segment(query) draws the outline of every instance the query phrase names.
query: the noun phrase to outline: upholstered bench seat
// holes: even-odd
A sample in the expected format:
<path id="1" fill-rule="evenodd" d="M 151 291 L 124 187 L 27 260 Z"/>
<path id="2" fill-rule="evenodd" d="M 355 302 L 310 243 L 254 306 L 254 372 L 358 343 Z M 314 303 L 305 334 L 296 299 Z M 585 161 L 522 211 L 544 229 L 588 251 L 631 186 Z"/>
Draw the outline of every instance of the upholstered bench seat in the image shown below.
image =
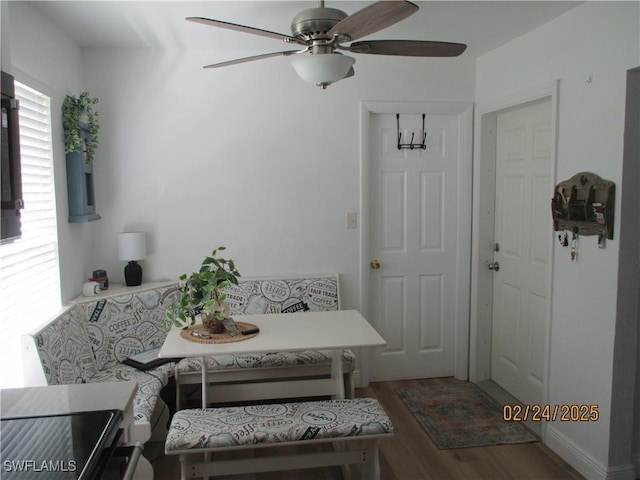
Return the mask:
<path id="1" fill-rule="evenodd" d="M 292 383 L 291 380 L 325 377 L 331 369 L 332 355 L 331 350 L 308 350 L 297 352 L 256 353 L 236 355 L 232 354 L 219 354 L 204 358 L 207 372 L 208 394 L 214 403 L 244 402 L 252 400 L 262 400 L 278 398 L 286 398 L 288 394 L 299 397 L 306 396 L 323 396 L 324 392 L 311 389 L 308 393 L 300 387 L 301 383 Z M 202 381 L 201 357 L 181 359 L 176 365 L 174 374 L 176 385 L 201 385 Z M 355 356 L 351 350 L 343 350 L 344 391 L 347 397 L 352 398 L 354 394 L 352 375 L 355 365 Z M 180 395 L 177 395 L 177 410 L 183 408 Z"/>
<path id="2" fill-rule="evenodd" d="M 89 383 L 102 382 L 114 382 L 134 380 L 138 383 L 138 389 L 134 401 L 133 407 L 134 421 L 139 424 L 150 424 L 153 415 L 159 398 L 161 389 L 167 385 L 170 370 L 174 367 L 175 363 L 169 363 L 156 368 L 145 371 L 141 371 L 127 365 L 122 364 L 118 364 L 96 372 L 93 376 L 88 379 Z"/>
<path id="3" fill-rule="evenodd" d="M 181 410 L 174 415 L 165 444 L 166 455 L 181 455 L 182 478 L 279 470 L 354 463 L 363 463 L 363 478 L 371 479 L 379 478 L 378 451 L 378 440 L 393 435 L 393 425 L 377 400 L 369 398 L 317 401 Z M 297 461 L 295 455 L 257 456 L 227 460 L 198 461 L 199 454 L 240 449 L 250 449 L 289 445 L 306 445 L 320 442 L 334 442 L 338 448 L 333 451 L 302 453 Z M 361 448 L 356 451 L 344 448 L 346 442 L 359 439 Z"/>
<path id="4" fill-rule="evenodd" d="M 161 346 L 167 334 L 162 327 L 166 309 L 174 300 L 175 285 L 164 285 L 157 287 L 94 300 L 89 298 L 65 308 L 59 315 L 23 339 L 23 358 L 34 374 L 34 378 L 27 380 L 27 385 L 113 382 L 135 380 L 138 384 L 133 407 L 134 416 L 133 441 L 144 443 L 152 437 L 152 425 L 166 425 L 169 417 L 159 393 L 174 373 L 175 361 L 145 371 L 141 371 L 122 363 L 129 355 Z M 165 439 L 165 432 L 158 430 L 158 436 Z M 163 415 L 167 416 L 166 420 L 158 419 Z"/>
<path id="5" fill-rule="evenodd" d="M 329 350 L 309 350 L 311 351 L 262 353 L 236 355 L 232 354 L 222 354 L 210 356 L 205 358 L 206 367 L 208 371 L 249 368 L 283 367 L 296 365 L 323 364 L 330 364 L 332 359 L 332 352 Z M 191 372 L 201 372 L 201 362 L 199 358 L 186 358 L 179 361 L 176 366 L 176 371 L 180 374 Z M 355 355 L 349 350 L 345 350 L 343 354 L 343 361 L 349 363 L 355 361 Z"/>

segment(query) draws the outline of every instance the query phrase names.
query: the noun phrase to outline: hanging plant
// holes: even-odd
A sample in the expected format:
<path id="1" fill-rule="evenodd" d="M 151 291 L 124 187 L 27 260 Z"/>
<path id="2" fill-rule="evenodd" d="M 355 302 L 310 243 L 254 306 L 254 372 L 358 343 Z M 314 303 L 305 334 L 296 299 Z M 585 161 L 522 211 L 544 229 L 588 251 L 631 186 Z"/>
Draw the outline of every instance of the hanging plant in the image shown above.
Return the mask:
<path id="1" fill-rule="evenodd" d="M 93 110 L 93 105 L 98 104 L 98 99 L 89 97 L 89 92 L 82 92 L 79 97 L 67 95 L 62 106 L 64 136 L 65 142 L 65 153 L 69 153 L 83 150 L 83 141 L 80 130 L 82 125 L 88 130 L 89 136 L 86 140 L 86 161 L 91 163 L 98 145 L 98 133 L 99 129 L 98 118 L 98 112 Z"/>

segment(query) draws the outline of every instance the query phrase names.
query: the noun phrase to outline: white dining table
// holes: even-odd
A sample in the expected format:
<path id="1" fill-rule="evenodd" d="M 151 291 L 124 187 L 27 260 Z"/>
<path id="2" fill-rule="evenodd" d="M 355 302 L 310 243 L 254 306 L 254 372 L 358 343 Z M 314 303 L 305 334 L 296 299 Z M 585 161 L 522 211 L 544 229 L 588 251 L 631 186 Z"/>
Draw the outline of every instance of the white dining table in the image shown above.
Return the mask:
<path id="1" fill-rule="evenodd" d="M 309 350 L 332 350 L 331 381 L 334 398 L 344 398 L 343 367 L 342 357 L 344 349 L 386 346 L 386 342 L 361 314 L 356 310 L 340 310 L 334 311 L 233 315 L 234 321 L 255 324 L 259 329 L 259 333 L 255 336 L 242 341 L 226 343 L 199 343 L 187 340 L 181 336 L 181 328 L 175 327 L 170 330 L 159 353 L 160 358 L 200 357 L 202 366 L 202 394 L 203 408 L 207 405 L 206 391 L 207 375 L 205 357 L 218 354 L 241 354 L 302 351 Z"/>

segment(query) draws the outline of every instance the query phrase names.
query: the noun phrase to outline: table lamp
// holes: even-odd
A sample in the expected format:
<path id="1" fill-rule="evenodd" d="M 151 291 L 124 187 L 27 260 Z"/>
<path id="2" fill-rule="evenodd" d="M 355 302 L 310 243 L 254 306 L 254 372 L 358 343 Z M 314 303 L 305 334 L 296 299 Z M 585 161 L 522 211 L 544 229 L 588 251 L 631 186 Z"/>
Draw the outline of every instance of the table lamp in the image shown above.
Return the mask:
<path id="1" fill-rule="evenodd" d="M 122 232 L 118 234 L 118 246 L 119 260 L 128 262 L 124 269 L 125 282 L 127 286 L 137 286 L 142 284 L 142 268 L 136 261 L 146 258 L 145 232 Z"/>

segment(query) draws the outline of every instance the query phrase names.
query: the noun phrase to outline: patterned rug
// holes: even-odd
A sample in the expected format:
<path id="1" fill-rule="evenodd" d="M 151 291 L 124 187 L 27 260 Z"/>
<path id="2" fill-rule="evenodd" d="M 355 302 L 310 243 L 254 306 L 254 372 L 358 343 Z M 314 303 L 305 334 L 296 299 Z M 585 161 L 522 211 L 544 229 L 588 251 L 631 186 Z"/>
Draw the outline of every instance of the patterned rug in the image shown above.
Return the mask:
<path id="1" fill-rule="evenodd" d="M 539 440 L 520 423 L 507 422 L 502 419 L 502 409 L 497 403 L 472 383 L 463 383 L 401 388 L 397 389 L 398 394 L 437 446 L 441 449 L 446 449 L 533 442 Z"/>

